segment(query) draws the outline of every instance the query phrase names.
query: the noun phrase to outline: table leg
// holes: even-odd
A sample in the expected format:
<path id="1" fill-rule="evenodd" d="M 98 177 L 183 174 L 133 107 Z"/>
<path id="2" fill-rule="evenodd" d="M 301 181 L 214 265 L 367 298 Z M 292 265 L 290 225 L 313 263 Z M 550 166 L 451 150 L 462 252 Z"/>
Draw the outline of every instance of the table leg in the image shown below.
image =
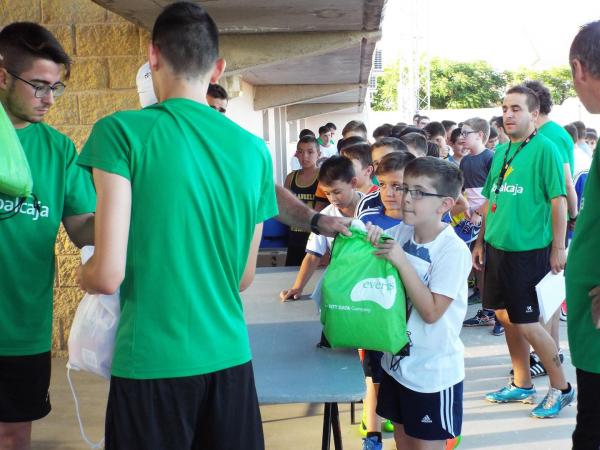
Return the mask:
<path id="1" fill-rule="evenodd" d="M 334 446 L 335 450 L 342 450 L 343 446 L 342 445 L 342 440 L 341 433 L 339 416 L 338 403 L 332 403 L 332 411 L 331 415 L 333 436 L 334 440 Z"/>
<path id="2" fill-rule="evenodd" d="M 323 430 L 322 437 L 322 450 L 330 450 L 330 439 L 332 427 L 332 403 L 325 403 L 324 406 Z"/>
<path id="3" fill-rule="evenodd" d="M 350 411 L 351 419 L 350 417 L 351 423 L 351 425 L 354 425 L 355 423 L 355 402 L 351 402 L 350 407 Z"/>

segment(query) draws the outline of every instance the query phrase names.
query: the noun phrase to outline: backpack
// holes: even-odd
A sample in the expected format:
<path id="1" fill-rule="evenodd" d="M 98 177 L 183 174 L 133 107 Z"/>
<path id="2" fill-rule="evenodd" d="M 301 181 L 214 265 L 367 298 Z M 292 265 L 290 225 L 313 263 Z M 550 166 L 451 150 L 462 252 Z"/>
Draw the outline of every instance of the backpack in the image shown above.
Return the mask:
<path id="1" fill-rule="evenodd" d="M 325 336 L 332 347 L 358 348 L 388 352 L 395 354 L 406 354 L 409 342 L 407 330 L 407 312 L 405 291 L 397 269 L 388 261 L 373 255 L 374 247 L 366 239 L 367 232 L 354 221 L 350 229 L 352 233 L 350 237 L 339 234 L 334 240 L 330 264 L 323 278 L 321 289 L 322 294 L 321 317 Z M 391 239 L 385 235 L 382 239 Z"/>

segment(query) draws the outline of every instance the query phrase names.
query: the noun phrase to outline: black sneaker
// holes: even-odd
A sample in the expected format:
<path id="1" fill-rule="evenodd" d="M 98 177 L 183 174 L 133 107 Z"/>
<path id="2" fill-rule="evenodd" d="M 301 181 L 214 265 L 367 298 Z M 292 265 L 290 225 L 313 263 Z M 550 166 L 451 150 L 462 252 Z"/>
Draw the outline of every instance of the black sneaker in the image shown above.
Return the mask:
<path id="1" fill-rule="evenodd" d="M 531 378 L 541 377 L 547 375 L 547 372 L 539 357 L 535 352 L 530 352 L 530 372 Z M 561 364 L 564 362 L 564 357 L 563 353 L 559 350 L 559 357 Z M 511 368 L 510 374 L 514 376 L 514 372 Z"/>
<path id="2" fill-rule="evenodd" d="M 487 326 L 493 326 L 495 323 L 495 314 L 493 310 L 482 309 L 477 312 L 475 316 L 471 318 L 464 321 L 462 325 L 466 327 Z"/>

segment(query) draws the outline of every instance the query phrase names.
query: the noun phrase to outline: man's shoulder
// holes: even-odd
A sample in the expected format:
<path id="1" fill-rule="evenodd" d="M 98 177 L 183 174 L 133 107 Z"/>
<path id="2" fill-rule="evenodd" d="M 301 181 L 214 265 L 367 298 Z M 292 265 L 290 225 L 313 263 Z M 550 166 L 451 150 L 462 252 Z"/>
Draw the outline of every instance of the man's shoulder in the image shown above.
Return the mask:
<path id="1" fill-rule="evenodd" d="M 35 132 L 47 139 L 50 146 L 54 150 L 61 150 L 68 151 L 75 148 L 74 144 L 70 137 L 53 127 L 45 123 L 41 122 L 35 124 L 29 125 L 35 127 Z"/>

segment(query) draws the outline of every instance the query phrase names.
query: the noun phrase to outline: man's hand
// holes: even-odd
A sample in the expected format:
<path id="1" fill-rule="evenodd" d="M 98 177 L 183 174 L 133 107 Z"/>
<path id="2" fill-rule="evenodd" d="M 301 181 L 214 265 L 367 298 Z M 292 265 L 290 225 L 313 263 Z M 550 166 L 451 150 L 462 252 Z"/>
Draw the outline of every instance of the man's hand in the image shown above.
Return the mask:
<path id="1" fill-rule="evenodd" d="M 550 264 L 552 273 L 557 274 L 564 270 L 566 262 L 566 253 L 564 247 L 555 247 L 553 246 L 551 250 L 550 259 Z"/>
<path id="2" fill-rule="evenodd" d="M 485 254 L 484 247 L 482 243 L 477 242 L 474 247 L 472 253 L 472 260 L 473 268 L 478 271 L 482 271 L 485 265 L 484 262 L 484 258 Z"/>
<path id="3" fill-rule="evenodd" d="M 281 291 L 279 296 L 281 301 L 284 302 L 290 300 L 296 300 L 300 297 L 302 293 L 302 289 L 296 288 L 292 288 L 288 289 L 285 289 Z"/>
<path id="4" fill-rule="evenodd" d="M 323 215 L 319 219 L 317 225 L 319 232 L 323 235 L 329 237 L 335 237 L 339 232 L 346 236 L 351 236 L 351 232 L 349 231 L 349 227 L 353 219 L 348 217 L 335 217 Z"/>

